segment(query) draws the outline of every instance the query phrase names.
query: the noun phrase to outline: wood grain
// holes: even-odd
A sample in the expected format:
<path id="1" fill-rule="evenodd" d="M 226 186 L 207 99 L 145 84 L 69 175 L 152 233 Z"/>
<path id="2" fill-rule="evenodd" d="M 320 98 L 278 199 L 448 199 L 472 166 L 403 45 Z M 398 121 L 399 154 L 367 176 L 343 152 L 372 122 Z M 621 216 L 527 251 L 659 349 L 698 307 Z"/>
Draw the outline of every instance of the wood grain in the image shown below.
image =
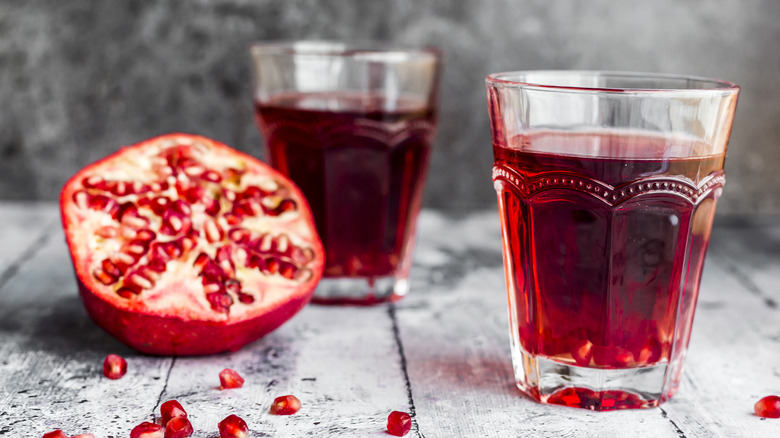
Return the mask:
<path id="1" fill-rule="evenodd" d="M 0 208 L 0 346 L 0 437 L 36 437 L 59 427 L 71 435 L 92 431 L 97 437 L 127 437 L 134 424 L 154 419 L 161 402 L 177 398 L 189 412 L 198 438 L 217 438 L 217 423 L 232 412 L 246 419 L 255 437 L 386 437 L 385 424 L 389 411 L 400 410 L 415 414 L 412 437 L 743 437 L 780 437 L 780 421 L 755 418 L 751 406 L 762 396 L 780 392 L 780 226 L 753 222 L 716 228 L 707 262 L 684 378 L 678 396 L 658 409 L 601 413 L 538 404 L 523 396 L 514 386 L 508 346 L 508 325 L 498 217 L 493 211 L 457 216 L 425 211 L 421 218 L 410 295 L 398 304 L 372 307 L 309 306 L 278 330 L 237 353 L 201 358 L 146 357 L 126 348 L 89 321 L 78 298 L 68 255 L 58 223 L 56 205 L 4 204 Z M 267 410 L 274 397 L 293 393 L 304 403 L 300 413 L 289 417 L 272 417 Z M 123 355 L 129 362 L 128 375 L 114 382 L 102 376 L 102 360 L 108 352 Z M 225 368 L 235 369 L 247 379 L 244 388 L 220 391 L 218 372 Z"/>
<path id="2" fill-rule="evenodd" d="M 639 411 L 598 413 L 553 406 L 542 406 L 525 397 L 514 387 L 508 344 L 506 304 L 498 217 L 491 212 L 454 220 L 434 215 L 424 216 L 417 255 L 412 294 L 398 306 L 399 321 L 419 428 L 419 436 L 560 437 L 598 436 L 603 437 L 765 437 L 780 436 L 780 422 L 756 418 L 752 413 L 753 405 L 763 395 L 780 393 L 780 316 L 777 309 L 766 304 L 766 299 L 777 299 L 777 288 L 764 290 L 773 278 L 780 279 L 778 248 L 780 244 L 780 227 L 719 228 L 712 238 L 712 249 L 706 265 L 684 380 L 677 396 L 660 408 Z"/>
<path id="3" fill-rule="evenodd" d="M 28 232 L 48 237 L 27 242 L 43 245 L 34 252 L 21 245 L 3 245 L 3 259 L 18 268 L 0 290 L 0 437 L 36 437 L 59 427 L 69 434 L 92 432 L 98 437 L 126 437 L 134 425 L 153 419 L 163 401 L 176 398 L 186 407 L 196 431 L 194 437 L 217 437 L 217 423 L 232 412 L 242 417 L 250 426 L 254 436 L 384 436 L 386 417 L 393 410 L 411 410 L 388 307 L 360 308 L 310 306 L 277 331 L 237 353 L 203 358 L 163 358 L 143 356 L 125 347 L 90 322 L 78 298 L 69 257 L 59 226 L 40 220 Z M 294 393 L 304 404 L 299 414 L 288 417 L 273 417 L 267 412 L 273 398 Z M 109 352 L 122 355 L 128 362 L 128 375 L 114 382 L 102 377 L 102 361 Z M 242 389 L 219 390 L 218 372 L 231 367 L 244 376 L 247 381 Z"/>

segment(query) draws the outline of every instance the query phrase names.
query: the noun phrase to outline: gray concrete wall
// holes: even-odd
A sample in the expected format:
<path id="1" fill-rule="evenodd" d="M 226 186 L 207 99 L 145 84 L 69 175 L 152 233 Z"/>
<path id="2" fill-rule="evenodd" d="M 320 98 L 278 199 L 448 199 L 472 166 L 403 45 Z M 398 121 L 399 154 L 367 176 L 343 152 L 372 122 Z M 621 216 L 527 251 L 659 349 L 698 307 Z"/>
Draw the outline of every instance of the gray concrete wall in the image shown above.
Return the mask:
<path id="1" fill-rule="evenodd" d="M 743 88 L 727 161 L 728 181 L 719 213 L 780 213 L 780 113 L 780 3 L 776 0 L 753 1 L 697 0 L 619 1 L 475 0 L 313 1 L 203 0 L 113 1 L 61 0 L 0 0 L 0 199 L 55 199 L 64 181 L 79 168 L 125 145 L 165 132 L 182 131 L 203 134 L 259 155 L 261 141 L 253 122 L 249 82 L 248 44 L 254 40 L 318 38 L 381 39 L 417 44 L 428 43 L 441 46 L 446 52 L 441 121 L 425 197 L 426 206 L 442 208 L 477 208 L 495 204 L 490 174 L 492 156 L 483 82 L 486 73 L 517 69 L 599 69 L 649 71 L 701 75 L 737 81 Z"/>

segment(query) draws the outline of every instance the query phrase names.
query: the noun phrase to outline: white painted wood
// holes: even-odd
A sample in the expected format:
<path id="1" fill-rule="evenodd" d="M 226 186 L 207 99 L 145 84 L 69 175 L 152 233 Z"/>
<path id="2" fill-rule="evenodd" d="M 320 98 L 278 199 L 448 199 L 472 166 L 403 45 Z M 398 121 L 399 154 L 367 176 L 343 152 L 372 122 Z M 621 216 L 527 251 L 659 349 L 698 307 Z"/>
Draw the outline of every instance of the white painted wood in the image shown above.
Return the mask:
<path id="1" fill-rule="evenodd" d="M 204 358 L 177 359 L 162 400 L 174 398 L 180 401 L 191 414 L 194 429 L 213 432 L 193 435 L 200 437 L 212 437 L 219 421 L 233 413 L 243 418 L 257 435 L 273 437 L 334 436 L 384 437 L 386 417 L 393 410 L 410 410 L 389 316 L 385 307 L 364 308 L 308 306 L 290 322 L 258 342 L 235 354 Z M 268 411 L 275 397 L 292 394 L 301 399 L 302 409 L 294 416 L 272 416 Z M 243 388 L 219 391 L 218 372 L 227 367 L 237 371 L 247 379 Z"/>
<path id="2" fill-rule="evenodd" d="M 514 386 L 508 347 L 508 325 L 498 217 L 492 211 L 455 220 L 436 215 L 426 215 L 422 223 L 412 294 L 398 306 L 398 316 L 420 434 L 427 437 L 447 436 L 520 437 L 550 436 L 565 437 L 597 436 L 602 437 L 767 437 L 780 436 L 780 421 L 764 420 L 752 415 L 753 404 L 763 395 L 780 394 L 780 311 L 765 305 L 763 298 L 751 291 L 723 265 L 734 264 L 747 275 L 770 281 L 780 262 L 765 248 L 777 248 L 780 243 L 778 231 L 725 231 L 715 233 L 712 250 L 706 266 L 685 376 L 678 395 L 660 408 L 646 410 L 598 413 L 560 407 L 539 405 L 522 396 Z M 759 248 L 739 234 L 752 233 L 773 237 Z M 748 259 L 736 249 L 754 252 L 754 259 L 765 260 L 765 264 L 753 263 L 749 269 L 741 264 Z M 727 260 L 724 251 L 733 256 Z"/>
<path id="3" fill-rule="evenodd" d="M 780 301 L 780 226 L 754 224 L 716 228 L 707 262 L 686 370 L 679 394 L 657 409 L 601 413 L 538 404 L 522 396 L 514 386 L 508 347 L 506 300 L 497 214 L 492 211 L 455 217 L 425 211 L 421 219 L 410 295 L 394 306 L 358 307 L 309 306 L 276 332 L 236 353 L 203 358 L 161 358 L 138 355 L 90 323 L 77 296 L 69 258 L 57 220 L 57 205 L 0 204 L 0 211 L 0 329 L 0 437 L 37 437 L 58 427 L 73 435 L 90 431 L 98 437 L 127 437 L 132 426 L 155 417 L 161 401 L 176 398 L 187 408 L 196 429 L 195 437 L 217 437 L 216 423 L 232 412 L 244 417 L 257 437 L 385 437 L 385 417 L 392 409 L 416 412 L 412 437 L 742 437 L 780 437 L 780 420 L 763 420 L 752 415 L 752 404 L 765 394 L 780 394 L 780 309 L 771 303 Z M 303 410 L 291 417 L 273 417 L 267 411 L 274 396 L 294 393 L 303 403 Z M 111 352 L 127 357 L 130 372 L 122 379 L 114 382 L 102 377 L 102 359 Z M 247 378 L 243 389 L 220 391 L 218 372 L 229 366 Z M 404 355 L 400 355 L 393 323 L 397 328 Z M 414 406 L 409 405 L 407 375 Z"/>
<path id="4" fill-rule="evenodd" d="M 411 410 L 387 306 L 369 308 L 309 306 L 282 328 L 237 353 L 204 358 L 159 358 L 140 355 L 119 343 L 91 323 L 81 305 L 62 233 L 58 225 L 49 227 L 43 247 L 23 260 L 10 260 L 20 267 L 0 290 L 0 437 L 35 437 L 60 427 L 69 434 L 92 432 L 97 437 L 127 437 L 132 427 L 159 414 L 159 402 L 177 398 L 189 413 L 196 431 L 193 437 L 216 437 L 218 422 L 233 412 L 245 419 L 256 436 L 384 436 L 386 417 L 393 410 Z M 267 412 L 274 397 L 293 393 L 302 401 L 303 409 L 293 417 L 272 416 Z M 129 361 L 128 375 L 114 382 L 102 377 L 102 361 L 108 353 L 118 353 Z M 246 379 L 244 388 L 220 391 L 218 373 L 225 368 L 234 368 Z M 41 221 L 33 234 L 40 235 L 43 229 Z"/>
<path id="5" fill-rule="evenodd" d="M 42 233 L 48 225 L 50 229 L 59 220 L 59 212 L 55 204 L 45 203 L 1 202 L 0 207 L 0 252 L 0 275 L 7 270 L 24 251 L 29 250 L 33 242 L 43 237 Z"/>

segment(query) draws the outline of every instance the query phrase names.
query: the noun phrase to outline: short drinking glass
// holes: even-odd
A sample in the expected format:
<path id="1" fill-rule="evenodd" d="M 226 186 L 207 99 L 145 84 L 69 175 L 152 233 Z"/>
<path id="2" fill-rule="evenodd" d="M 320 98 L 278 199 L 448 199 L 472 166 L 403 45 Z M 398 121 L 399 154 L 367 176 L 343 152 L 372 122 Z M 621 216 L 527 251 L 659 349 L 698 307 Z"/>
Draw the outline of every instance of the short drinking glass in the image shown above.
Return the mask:
<path id="1" fill-rule="evenodd" d="M 705 254 L 708 245 L 716 203 L 724 183 L 723 165 L 739 89 L 732 83 L 701 78 L 663 75 L 596 72 L 533 71 L 493 74 L 486 78 L 494 155 L 493 181 L 498 197 L 509 303 L 511 346 L 516 382 L 521 390 L 538 401 L 597 410 L 654 407 L 676 394 L 689 341 Z"/>
<path id="2" fill-rule="evenodd" d="M 436 106 L 441 58 L 439 51 L 431 48 L 402 48 L 332 42 L 296 42 L 292 43 L 258 43 L 251 48 L 257 125 L 262 132 L 271 165 L 289 177 L 301 188 L 312 208 L 317 228 L 326 250 L 324 277 L 312 299 L 319 303 L 371 304 L 399 299 L 407 293 L 416 222 L 437 118 Z"/>

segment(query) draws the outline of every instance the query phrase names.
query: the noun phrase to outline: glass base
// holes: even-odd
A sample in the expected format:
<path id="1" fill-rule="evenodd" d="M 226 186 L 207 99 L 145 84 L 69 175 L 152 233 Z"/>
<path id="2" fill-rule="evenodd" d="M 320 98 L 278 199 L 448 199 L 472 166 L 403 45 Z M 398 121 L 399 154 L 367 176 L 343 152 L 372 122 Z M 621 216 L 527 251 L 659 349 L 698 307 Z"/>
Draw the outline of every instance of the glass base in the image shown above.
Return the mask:
<path id="1" fill-rule="evenodd" d="M 322 278 L 316 289 L 311 303 L 330 305 L 372 305 L 400 300 L 409 292 L 409 279 L 400 279 L 389 275 L 389 277 L 372 278 L 326 277 Z"/>
<path id="2" fill-rule="evenodd" d="M 533 356 L 521 350 L 513 359 L 516 382 L 519 389 L 541 403 L 554 404 L 600 411 L 649 408 L 657 406 L 671 396 L 672 391 L 668 390 L 664 393 L 669 365 L 664 362 L 655 365 L 635 368 L 611 369 L 582 367 L 559 362 L 542 356 Z"/>

